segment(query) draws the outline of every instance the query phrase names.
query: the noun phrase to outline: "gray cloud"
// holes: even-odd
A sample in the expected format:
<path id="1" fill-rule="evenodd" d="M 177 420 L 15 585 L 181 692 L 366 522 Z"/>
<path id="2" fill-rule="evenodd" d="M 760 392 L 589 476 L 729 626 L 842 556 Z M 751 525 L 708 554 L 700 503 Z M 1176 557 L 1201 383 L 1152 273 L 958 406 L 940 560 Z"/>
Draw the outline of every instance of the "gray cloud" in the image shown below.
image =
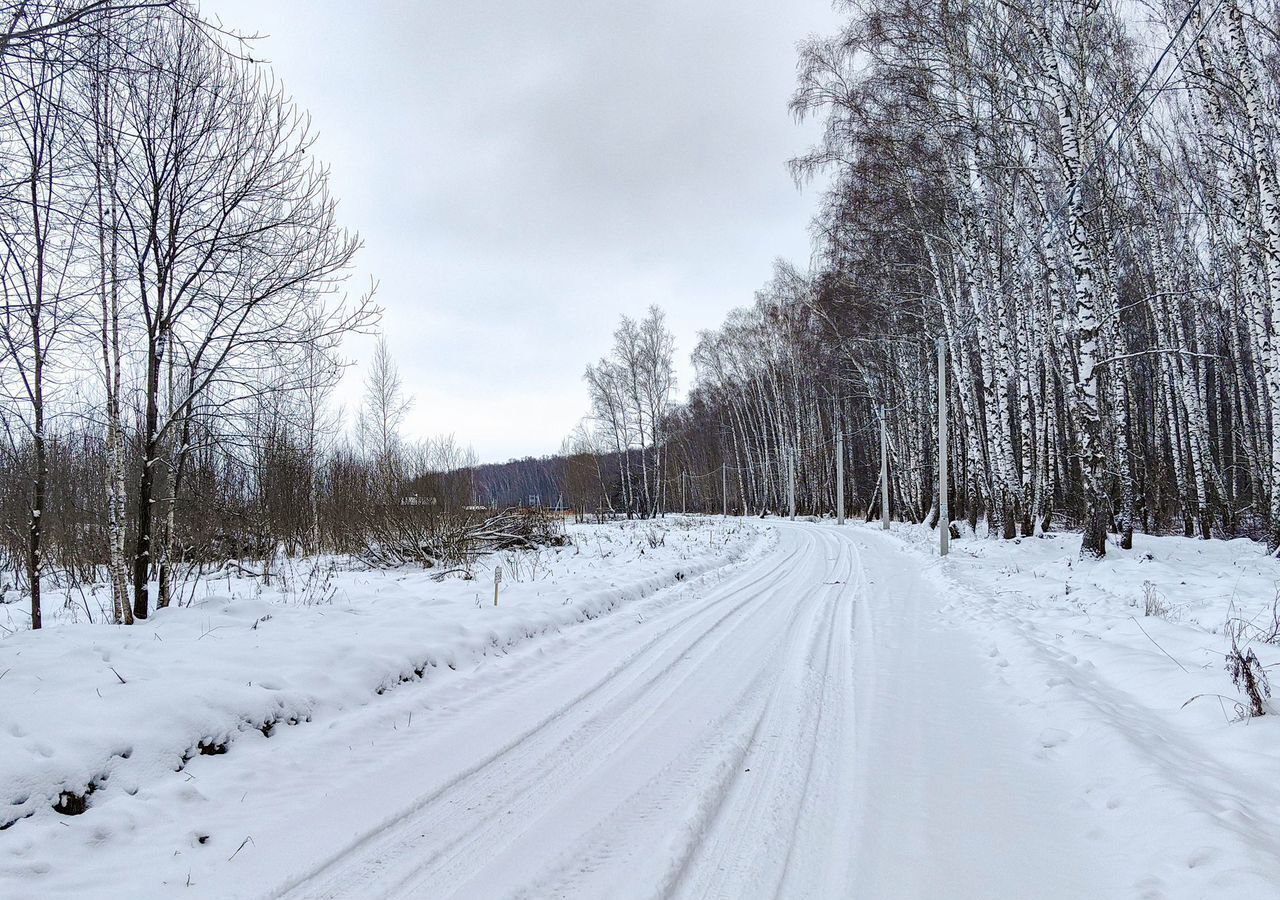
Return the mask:
<path id="1" fill-rule="evenodd" d="M 619 314 L 639 314 L 654 301 L 667 309 L 684 358 L 699 329 L 713 327 L 765 281 L 774 256 L 805 259 L 813 193 L 797 193 L 783 165 L 814 136 L 789 120 L 786 108 L 794 73 L 794 43 L 809 32 L 832 30 L 835 18 L 824 2 L 549 2 L 339 2 L 335 0 L 204 0 L 204 9 L 238 30 L 270 34 L 256 45 L 301 104 L 312 111 L 321 136 L 316 150 L 331 165 L 345 220 L 366 238 L 358 278 L 377 277 L 388 339 L 417 402 L 411 425 L 420 434 L 453 431 L 486 459 L 552 451 L 586 408 L 581 369 L 606 349 Z M 358 395 L 358 372 L 342 390 L 349 401 Z M 366 357 L 368 342 L 355 341 L 349 353 Z"/>

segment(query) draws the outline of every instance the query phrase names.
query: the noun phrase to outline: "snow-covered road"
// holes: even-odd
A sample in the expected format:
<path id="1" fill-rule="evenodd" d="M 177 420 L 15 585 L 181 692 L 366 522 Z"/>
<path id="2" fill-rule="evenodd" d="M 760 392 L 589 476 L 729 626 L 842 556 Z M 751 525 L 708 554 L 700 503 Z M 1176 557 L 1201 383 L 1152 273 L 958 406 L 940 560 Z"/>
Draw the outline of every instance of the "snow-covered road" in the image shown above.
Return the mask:
<path id="1" fill-rule="evenodd" d="M 519 658 L 440 685 L 432 713 L 376 741 L 375 764 L 337 772 L 322 797 L 301 797 L 285 811 L 297 827 L 269 827 L 279 846 L 255 839 L 253 857 L 266 879 L 303 861 L 270 893 L 287 897 L 915 897 L 1077 897 L 1111 895 L 1085 836 L 1089 825 L 1061 802 L 1069 793 L 1007 712 L 985 699 L 991 664 L 937 623 L 938 598 L 914 571 L 919 562 L 870 530 L 781 524 L 777 546 L 718 583 L 656 595 L 625 612 L 556 639 L 564 647 L 530 649 Z M 334 727 L 327 743 L 365 731 L 358 719 Z"/>

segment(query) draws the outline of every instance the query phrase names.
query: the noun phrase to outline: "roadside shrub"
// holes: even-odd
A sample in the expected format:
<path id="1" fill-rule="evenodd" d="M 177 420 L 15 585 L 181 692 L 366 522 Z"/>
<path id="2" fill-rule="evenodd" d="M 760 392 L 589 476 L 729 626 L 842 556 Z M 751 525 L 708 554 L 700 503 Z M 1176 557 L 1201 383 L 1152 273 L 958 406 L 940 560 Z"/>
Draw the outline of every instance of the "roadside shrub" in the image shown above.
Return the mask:
<path id="1" fill-rule="evenodd" d="M 1226 657 L 1226 668 L 1236 687 L 1248 700 L 1248 708 L 1242 707 L 1242 716 L 1250 718 L 1265 715 L 1264 701 L 1270 698 L 1271 693 L 1266 671 L 1253 650 L 1248 634 L 1249 629 L 1255 627 L 1241 618 L 1228 619 L 1226 630 L 1231 645 Z"/>
<path id="2" fill-rule="evenodd" d="M 1143 584 L 1143 600 L 1144 616 L 1151 617 L 1168 618 L 1171 608 L 1166 598 L 1158 592 L 1154 583 L 1146 580 Z"/>

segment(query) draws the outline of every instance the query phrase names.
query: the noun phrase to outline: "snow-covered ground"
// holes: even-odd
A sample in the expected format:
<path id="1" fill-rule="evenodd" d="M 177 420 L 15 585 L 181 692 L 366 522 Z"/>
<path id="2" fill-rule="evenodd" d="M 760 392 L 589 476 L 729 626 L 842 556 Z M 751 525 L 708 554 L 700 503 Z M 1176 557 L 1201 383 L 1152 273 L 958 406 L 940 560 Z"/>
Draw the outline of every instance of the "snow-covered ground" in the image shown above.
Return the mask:
<path id="1" fill-rule="evenodd" d="M 950 598 L 939 610 L 940 619 L 963 630 L 988 656 L 999 683 L 1021 719 L 1040 728 L 1041 755 L 1054 766 L 1075 772 L 1077 792 L 1058 801 L 1095 816 L 1099 853 L 1148 864 L 1135 897 L 1280 897 L 1280 781 L 1280 705 L 1268 703 L 1266 717 L 1245 718 L 1248 702 L 1225 667 L 1231 632 L 1274 674 L 1280 670 L 1280 635 L 1276 603 L 1280 590 L 1280 562 L 1248 540 L 1216 541 L 1137 535 L 1131 552 L 1110 545 L 1104 561 L 1080 561 L 1078 535 L 1060 534 L 1011 542 L 972 539 L 954 542 L 948 559 L 936 559 L 936 534 L 922 527 L 894 526 L 892 542 L 931 560 L 925 567 L 931 581 Z"/>
<path id="2" fill-rule="evenodd" d="M 232 576 L 202 583 L 192 607 L 167 610 L 133 629 L 69 623 L 0 640 L 0 826 L 0 897 L 653 897 L 1280 897 L 1280 715 L 1241 720 L 1225 662 L 1227 618 L 1242 620 L 1264 666 L 1280 659 L 1266 643 L 1280 570 L 1255 544 L 1138 537 L 1137 549 L 1082 563 L 1071 535 L 1006 542 L 964 539 L 941 561 L 928 529 L 755 520 L 677 520 L 574 528 L 574 546 L 485 561 L 474 580 L 433 581 L 425 572 L 298 568 L 268 588 Z M 80 797 L 93 784 L 82 816 L 55 812 L 59 795 Z M 500 606 L 492 607 L 492 565 L 505 570 Z"/>
<path id="3" fill-rule="evenodd" d="M 195 846 L 219 854 L 232 836 L 203 826 L 198 811 L 202 765 L 235 767 L 242 745 L 262 743 L 299 723 L 333 722 L 405 683 L 471 669 L 527 640 L 555 634 L 759 551 L 773 538 L 750 521 L 705 525 L 667 521 L 570 528 L 572 546 L 496 554 L 477 565 L 474 581 L 453 577 L 437 582 L 422 570 L 375 571 L 335 560 L 284 566 L 271 585 L 232 573 L 203 581 L 189 606 L 159 611 L 138 627 L 69 623 L 80 616 L 75 601 L 47 618 L 65 621 L 38 632 L 18 631 L 0 642 L 0 849 L 0 896 L 49 896 L 50 891 L 101 897 L 102 871 L 91 861 L 128 858 L 129 847 L 158 842 L 178 858 Z M 89 814 L 73 818 L 55 811 L 87 796 Z M 494 573 L 502 567 L 498 607 L 494 608 Z M 134 896 L 127 879 L 121 882 L 121 896 Z"/>

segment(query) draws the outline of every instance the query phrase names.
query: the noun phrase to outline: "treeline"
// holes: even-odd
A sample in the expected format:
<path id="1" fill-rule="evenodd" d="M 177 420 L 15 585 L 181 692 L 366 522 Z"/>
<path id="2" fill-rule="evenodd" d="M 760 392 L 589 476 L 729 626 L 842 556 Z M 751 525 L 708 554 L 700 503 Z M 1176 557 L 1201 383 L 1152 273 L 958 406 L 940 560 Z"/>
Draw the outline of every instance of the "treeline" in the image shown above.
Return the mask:
<path id="1" fill-rule="evenodd" d="M 564 489 L 566 461 L 562 455 L 511 459 L 504 463 L 479 464 L 472 471 L 475 487 L 475 502 L 495 508 L 544 505 L 555 506 L 560 502 Z"/>
<path id="2" fill-rule="evenodd" d="M 1128 547 L 1134 531 L 1256 536 L 1280 544 L 1280 190 L 1276 182 L 1278 36 L 1275 7 L 1230 0 L 1214 5 L 990 2 L 843 4 L 847 22 L 838 34 L 803 45 L 793 112 L 825 123 L 820 143 L 792 164 L 798 179 L 829 171 L 833 179 L 815 223 L 819 264 L 811 274 L 780 267 L 768 287 L 696 348 L 698 383 L 674 440 L 706 466 L 727 460 L 751 505 L 779 507 L 789 458 L 795 458 L 800 508 L 818 513 L 833 508 L 835 435 L 844 433 L 852 503 L 875 502 L 879 420 L 888 422 L 892 508 L 917 522 L 936 518 L 937 340 L 946 347 L 953 515 L 1008 538 L 1054 524 L 1083 529 L 1085 554 L 1103 555 L 1109 530 Z"/>
<path id="3" fill-rule="evenodd" d="M 639 450 L 632 449 L 625 454 L 608 451 L 589 427 L 585 425 L 564 441 L 558 454 L 509 460 L 503 463 L 481 464 L 465 471 L 473 486 L 475 503 L 494 509 L 527 507 L 571 511 L 581 520 L 602 516 L 643 515 L 641 508 L 627 505 L 641 496 L 642 490 L 637 481 L 644 468 Z M 671 461 L 665 460 L 667 466 L 662 478 L 651 477 L 651 486 L 657 483 L 659 497 L 670 497 Z M 667 506 L 662 506 L 654 512 L 666 511 Z M 632 482 L 624 483 L 629 474 Z"/>

